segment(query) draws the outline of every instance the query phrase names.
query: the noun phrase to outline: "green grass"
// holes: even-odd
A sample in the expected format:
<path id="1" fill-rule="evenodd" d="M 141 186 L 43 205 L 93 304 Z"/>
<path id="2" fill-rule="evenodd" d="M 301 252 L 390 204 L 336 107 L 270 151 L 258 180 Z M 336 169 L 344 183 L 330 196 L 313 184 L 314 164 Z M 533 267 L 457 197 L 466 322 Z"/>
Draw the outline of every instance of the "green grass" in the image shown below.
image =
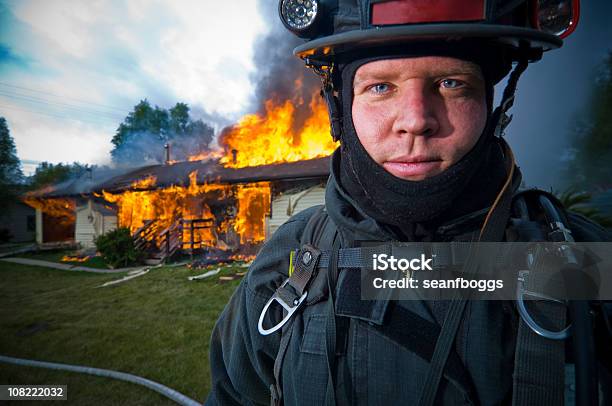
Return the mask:
<path id="1" fill-rule="evenodd" d="M 102 288 L 97 287 L 107 281 L 119 278 L 124 274 L 105 275 L 55 270 L 0 262 L 0 354 L 16 357 L 89 366 L 132 373 L 159 382 L 199 401 L 204 401 L 210 387 L 210 376 L 208 362 L 209 336 L 216 320 L 240 280 L 219 284 L 216 276 L 205 280 L 188 281 L 186 277 L 205 272 L 205 270 L 192 271 L 184 267 L 152 269 L 148 274 L 120 284 Z M 129 405 L 172 404 L 169 400 L 154 392 L 136 385 L 108 379 L 79 374 L 0 364 L 0 384 L 68 384 L 69 403 L 82 405 L 105 404 Z M 223 267 L 222 275 L 246 268 Z"/>
<path id="2" fill-rule="evenodd" d="M 101 269 L 108 269 L 110 268 L 101 257 L 98 256 L 92 257 L 83 262 L 73 261 L 60 261 L 66 255 L 74 256 L 77 251 L 71 250 L 50 250 L 48 251 L 34 251 L 15 255 L 16 257 L 48 261 L 53 262 Z"/>
<path id="3" fill-rule="evenodd" d="M 50 250 L 32 251 L 25 253 L 18 254 L 17 257 L 24 258 L 42 260 L 54 262 L 60 262 L 61 258 L 65 255 L 75 253 L 71 250 L 65 250 Z"/>

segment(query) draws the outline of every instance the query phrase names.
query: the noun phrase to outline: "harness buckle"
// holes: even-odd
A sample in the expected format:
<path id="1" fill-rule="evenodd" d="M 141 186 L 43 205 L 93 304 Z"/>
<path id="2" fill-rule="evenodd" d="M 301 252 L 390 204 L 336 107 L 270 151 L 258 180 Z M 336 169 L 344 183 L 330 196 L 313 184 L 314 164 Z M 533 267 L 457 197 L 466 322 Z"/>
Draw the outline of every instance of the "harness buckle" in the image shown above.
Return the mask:
<path id="1" fill-rule="evenodd" d="M 274 333 L 285 325 L 307 297 L 309 291 L 305 291 L 298 299 L 297 295 L 292 305 L 288 304 L 282 299 L 278 293 L 278 290 L 283 288 L 289 283 L 289 277 L 282 284 L 264 306 L 260 315 L 258 323 L 258 329 L 259 333 L 265 336 Z M 264 328 L 263 324 L 265 316 L 269 308 L 274 301 L 278 302 L 287 312 L 283 319 L 277 324 L 271 328 L 268 329 Z"/>
<path id="2" fill-rule="evenodd" d="M 530 291 L 525 288 L 529 275 L 529 270 L 519 271 L 517 287 L 517 305 L 520 316 L 530 329 L 542 337 L 554 340 L 564 340 L 569 337 L 572 325 L 572 323 L 562 330 L 558 331 L 551 331 L 539 325 L 531 316 L 524 302 L 524 296 L 526 295 L 563 304 L 564 302 L 544 294 Z"/>

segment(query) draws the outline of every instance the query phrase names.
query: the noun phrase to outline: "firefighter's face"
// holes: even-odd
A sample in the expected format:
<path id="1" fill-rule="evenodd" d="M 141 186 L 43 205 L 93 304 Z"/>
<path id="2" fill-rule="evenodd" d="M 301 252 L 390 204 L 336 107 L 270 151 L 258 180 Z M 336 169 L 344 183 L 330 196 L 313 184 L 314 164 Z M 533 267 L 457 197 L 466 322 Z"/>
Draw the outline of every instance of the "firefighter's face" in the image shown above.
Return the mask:
<path id="1" fill-rule="evenodd" d="M 353 84 L 354 96 L 352 111 L 354 126 L 360 141 L 373 160 L 395 176 L 406 180 L 417 181 L 439 174 L 458 161 L 474 146 L 485 127 L 487 115 L 485 84 L 481 70 L 477 64 L 453 58 L 432 56 L 374 61 L 361 66 L 356 72 Z"/>

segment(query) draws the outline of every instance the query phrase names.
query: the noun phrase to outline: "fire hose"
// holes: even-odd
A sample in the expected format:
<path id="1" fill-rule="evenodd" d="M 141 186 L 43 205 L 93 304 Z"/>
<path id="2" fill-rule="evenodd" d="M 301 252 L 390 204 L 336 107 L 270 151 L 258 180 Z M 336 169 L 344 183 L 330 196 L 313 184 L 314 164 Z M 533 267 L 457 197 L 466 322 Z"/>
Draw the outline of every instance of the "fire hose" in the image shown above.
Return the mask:
<path id="1" fill-rule="evenodd" d="M 201 404 L 177 391 L 154 381 L 138 376 L 132 374 L 104 369 L 82 366 L 57 363 L 40 361 L 9 357 L 9 356 L 0 355 L 0 362 L 24 366 L 28 366 L 81 373 L 121 380 L 141 385 L 155 391 L 181 405 L 186 406 L 202 406 Z"/>

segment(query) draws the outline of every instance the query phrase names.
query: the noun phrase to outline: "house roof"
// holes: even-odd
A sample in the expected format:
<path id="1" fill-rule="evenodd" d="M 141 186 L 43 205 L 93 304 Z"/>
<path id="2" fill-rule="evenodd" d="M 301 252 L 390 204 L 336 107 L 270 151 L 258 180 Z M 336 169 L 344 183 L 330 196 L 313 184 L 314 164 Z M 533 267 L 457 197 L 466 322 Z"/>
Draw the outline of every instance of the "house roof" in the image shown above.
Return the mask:
<path id="1" fill-rule="evenodd" d="M 198 184 L 211 183 L 223 183 L 227 184 L 244 183 L 250 183 L 262 181 L 289 180 L 316 178 L 325 178 L 329 175 L 330 157 L 325 157 L 301 161 L 240 168 L 225 168 L 216 161 L 182 162 L 169 165 L 156 165 L 139 168 L 130 172 L 115 177 L 97 185 L 95 191 L 119 192 L 133 188 L 133 183 L 155 176 L 156 182 L 149 186 L 145 186 L 140 190 L 163 188 L 173 185 L 188 186 L 190 181 L 189 177 L 193 172 L 197 171 L 196 179 Z"/>
<path id="2" fill-rule="evenodd" d="M 116 176 L 126 169 L 111 169 L 107 168 L 99 169 L 94 168 L 90 171 L 86 171 L 80 176 L 74 177 L 59 183 L 28 192 L 24 195 L 27 197 L 44 198 L 76 196 L 91 193 L 97 190 L 98 185 Z"/>

